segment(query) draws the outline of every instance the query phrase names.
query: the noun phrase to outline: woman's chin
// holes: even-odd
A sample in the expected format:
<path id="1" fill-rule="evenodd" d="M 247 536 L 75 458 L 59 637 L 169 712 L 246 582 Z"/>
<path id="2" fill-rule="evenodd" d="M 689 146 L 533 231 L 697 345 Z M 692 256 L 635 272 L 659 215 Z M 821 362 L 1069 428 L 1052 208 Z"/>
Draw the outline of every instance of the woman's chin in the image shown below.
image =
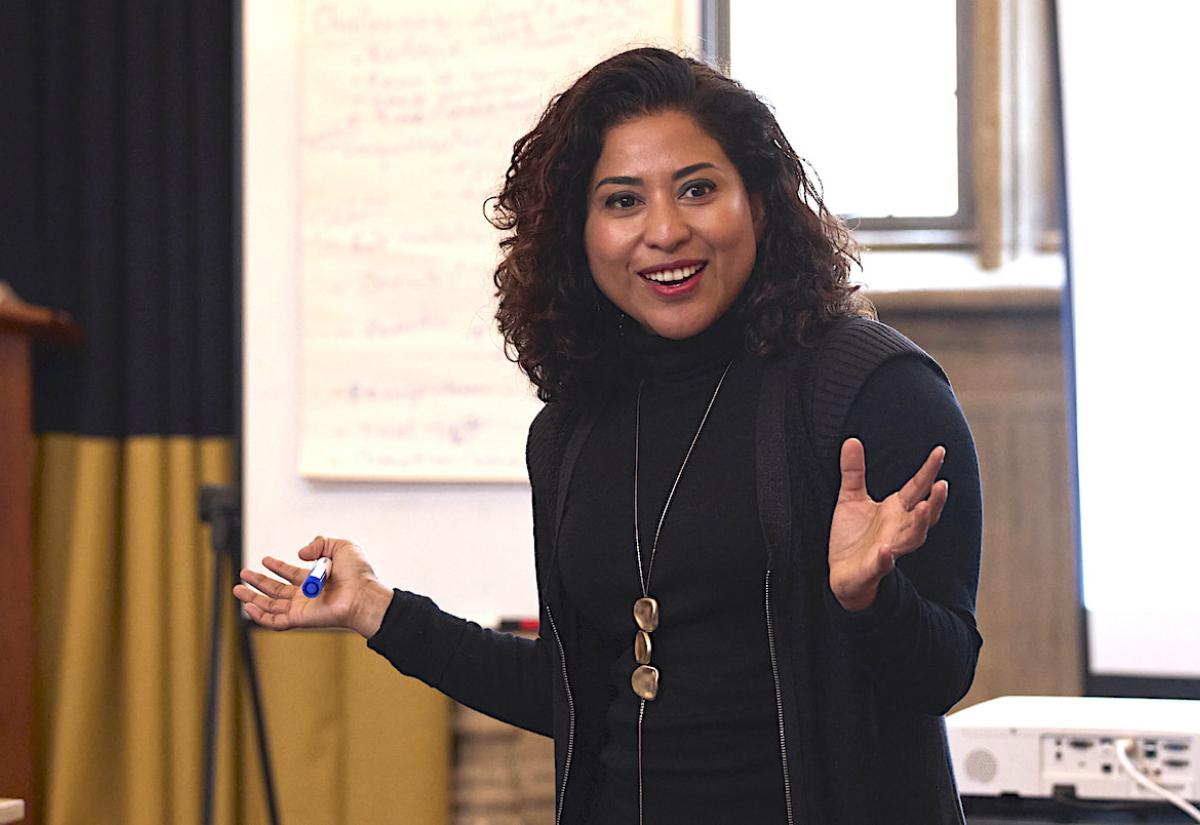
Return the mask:
<path id="1" fill-rule="evenodd" d="M 694 337 L 708 328 L 711 324 L 713 319 L 701 318 L 672 318 L 656 320 L 649 324 L 643 324 L 644 328 L 652 334 L 672 340 L 684 340 Z"/>

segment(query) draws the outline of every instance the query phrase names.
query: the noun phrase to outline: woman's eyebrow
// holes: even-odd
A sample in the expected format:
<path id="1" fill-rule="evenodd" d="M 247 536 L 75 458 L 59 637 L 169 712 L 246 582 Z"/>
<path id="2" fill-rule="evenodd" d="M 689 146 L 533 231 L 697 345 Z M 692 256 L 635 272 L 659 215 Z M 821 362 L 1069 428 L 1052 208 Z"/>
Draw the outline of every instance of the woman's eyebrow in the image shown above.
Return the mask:
<path id="1" fill-rule="evenodd" d="M 673 174 L 672 179 L 677 180 L 687 176 L 702 169 L 711 168 L 716 169 L 715 164 L 708 162 L 701 162 L 684 167 Z"/>
<path id="2" fill-rule="evenodd" d="M 606 184 L 642 186 L 646 182 L 640 177 L 621 176 L 610 176 L 599 180 L 595 185 L 594 190 Z M 701 162 L 684 167 L 673 173 L 672 179 L 677 180 L 687 176 L 699 170 L 709 168 L 716 168 L 715 164 L 708 162 Z"/>

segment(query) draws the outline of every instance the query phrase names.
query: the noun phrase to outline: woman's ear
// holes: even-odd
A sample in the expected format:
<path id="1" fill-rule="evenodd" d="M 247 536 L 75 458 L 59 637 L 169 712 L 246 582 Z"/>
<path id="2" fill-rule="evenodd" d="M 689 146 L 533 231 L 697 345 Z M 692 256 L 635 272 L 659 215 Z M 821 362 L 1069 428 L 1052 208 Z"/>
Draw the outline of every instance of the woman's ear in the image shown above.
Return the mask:
<path id="1" fill-rule="evenodd" d="M 764 201 L 761 193 L 755 193 L 750 195 L 750 205 L 755 238 L 757 243 L 762 241 L 765 230 L 766 218 Z"/>

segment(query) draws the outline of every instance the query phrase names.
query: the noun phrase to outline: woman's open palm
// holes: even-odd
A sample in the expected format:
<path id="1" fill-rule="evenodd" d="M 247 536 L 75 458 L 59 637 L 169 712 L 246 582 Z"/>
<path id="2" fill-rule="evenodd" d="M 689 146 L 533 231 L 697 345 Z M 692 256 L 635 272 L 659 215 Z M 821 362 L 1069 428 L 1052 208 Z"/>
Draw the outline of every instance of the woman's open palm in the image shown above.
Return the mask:
<path id="1" fill-rule="evenodd" d="M 948 482 L 936 478 L 946 455 L 943 447 L 935 447 L 915 475 L 899 490 L 881 501 L 874 501 L 867 490 L 864 447 L 858 439 L 850 438 L 843 443 L 840 457 L 841 485 L 831 524 L 828 552 L 830 587 L 842 605 L 851 610 L 861 610 L 873 604 L 880 580 L 892 570 L 898 557 L 916 550 L 924 544 L 928 532 L 938 521 L 948 496 Z"/>
<path id="2" fill-rule="evenodd" d="M 350 541 L 318 537 L 298 552 L 302 560 L 311 562 L 322 556 L 330 558 L 326 584 L 318 598 L 310 598 L 302 594 L 300 586 L 308 574 L 308 570 L 272 557 L 265 557 L 262 565 L 284 581 L 247 569 L 241 572 L 242 583 L 234 586 L 234 595 L 244 604 L 247 615 L 259 625 L 278 630 L 300 627 L 344 627 L 361 630 L 358 626 L 369 589 L 382 587 L 361 549 Z"/>

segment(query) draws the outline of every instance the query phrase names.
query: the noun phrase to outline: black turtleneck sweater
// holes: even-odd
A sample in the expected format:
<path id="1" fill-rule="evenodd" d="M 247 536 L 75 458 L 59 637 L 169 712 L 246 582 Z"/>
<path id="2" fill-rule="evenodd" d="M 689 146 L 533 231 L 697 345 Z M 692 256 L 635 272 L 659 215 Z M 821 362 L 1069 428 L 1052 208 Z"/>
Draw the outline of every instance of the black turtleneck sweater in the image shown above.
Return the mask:
<path id="1" fill-rule="evenodd" d="M 646 703 L 642 732 L 644 803 L 647 823 L 741 821 L 752 801 L 756 823 L 785 822 L 783 774 L 763 596 L 767 557 L 757 514 L 754 455 L 754 427 L 761 377 L 761 365 L 741 348 L 741 325 L 726 319 L 687 341 L 672 341 L 636 331 L 625 337 L 645 378 L 642 390 L 639 475 L 639 519 L 643 568 L 649 568 L 655 530 L 669 491 L 723 370 L 733 361 L 663 522 L 647 592 L 660 602 L 660 627 L 652 633 L 652 663 L 660 672 L 659 697 Z M 598 420 L 581 452 L 564 513 L 559 561 L 565 593 L 610 644 L 610 693 L 606 741 L 601 754 L 604 775 L 593 803 L 594 823 L 638 822 L 637 727 L 640 700 L 631 689 L 630 676 L 635 668 L 633 603 L 641 594 L 634 540 L 633 487 L 636 392 L 612 400 Z"/>
<path id="2" fill-rule="evenodd" d="M 669 342 L 634 333 L 627 336 L 647 377 L 642 407 L 641 536 L 647 555 L 660 509 L 720 372 L 731 357 L 734 362 L 664 523 L 649 591 L 663 603 L 652 662 L 663 672 L 659 698 L 647 706 L 644 740 L 646 825 L 727 825 L 731 822 L 785 822 L 779 733 L 786 729 L 791 807 L 806 821 L 961 822 L 939 715 L 966 692 L 981 642 L 972 619 L 981 532 L 979 476 L 971 436 L 952 392 L 937 367 L 914 349 L 892 347 L 894 337 L 865 322 L 847 323 L 822 357 L 827 379 L 812 400 L 833 407 L 813 419 L 817 440 L 859 436 L 866 447 L 868 492 L 879 501 L 903 486 L 937 443 L 948 449 L 940 474 L 952 489 L 941 519 L 921 548 L 903 558 L 881 585 L 875 606 L 855 614 L 839 608 L 826 583 L 807 577 L 821 566 L 790 564 L 821 547 L 784 537 L 772 606 L 780 689 L 777 710 L 763 601 L 766 559 L 755 486 L 779 483 L 780 468 L 754 466 L 764 444 L 787 442 L 787 434 L 754 433 L 769 364 L 740 353 L 739 334 L 724 322 L 688 342 Z M 641 594 L 633 545 L 633 394 L 614 392 L 588 433 L 565 491 L 552 476 L 563 456 L 560 410 L 549 406 L 531 430 L 529 452 L 540 551 L 556 558 L 557 570 L 539 568 L 539 585 L 553 641 L 516 639 L 445 614 L 427 598 L 398 590 L 371 645 L 401 669 L 471 706 L 539 733 L 554 734 L 564 822 L 610 825 L 637 823 L 637 700 L 630 688 L 633 601 Z M 813 467 L 790 467 L 804 497 L 785 506 L 782 517 L 816 537 L 827 535 L 828 525 L 803 525 L 798 519 L 828 519 L 825 496 L 812 490 L 824 471 Z M 845 422 L 833 422 L 837 392 L 854 393 Z M 791 361 L 773 362 L 800 381 L 810 380 L 809 367 Z M 824 440 L 812 445 L 821 461 L 831 460 Z M 857 367 L 877 364 L 859 388 Z M 765 523 L 779 527 L 781 513 L 766 513 Z M 801 412 L 793 409 L 782 423 L 794 427 Z M 843 368 L 852 380 L 837 386 Z"/>

